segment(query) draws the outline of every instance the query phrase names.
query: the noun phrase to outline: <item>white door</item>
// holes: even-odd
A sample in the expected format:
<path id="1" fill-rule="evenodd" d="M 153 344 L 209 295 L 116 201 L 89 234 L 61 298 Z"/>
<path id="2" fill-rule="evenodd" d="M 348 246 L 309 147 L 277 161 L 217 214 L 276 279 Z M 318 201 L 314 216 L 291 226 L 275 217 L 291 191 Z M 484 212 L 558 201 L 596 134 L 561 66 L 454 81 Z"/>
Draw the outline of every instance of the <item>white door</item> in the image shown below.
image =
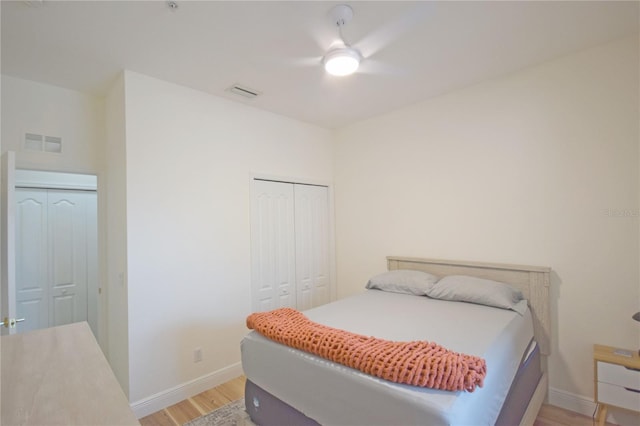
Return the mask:
<path id="1" fill-rule="evenodd" d="M 50 278 L 49 283 L 49 326 L 56 326 L 87 320 L 87 197 L 95 194 L 76 191 L 58 191 L 48 190 L 48 202 Z"/>
<path id="2" fill-rule="evenodd" d="M 96 193 L 89 191 L 30 189 L 16 189 L 16 285 L 17 315 L 26 319 L 19 329 L 20 332 L 89 320 L 95 335 L 97 331 L 95 321 L 88 317 L 88 281 L 97 275 L 94 259 L 97 251 L 95 235 L 95 215 Z"/>
<path id="3" fill-rule="evenodd" d="M 328 188 L 323 186 L 294 184 L 295 198 L 295 224 L 296 246 L 296 267 L 297 309 L 304 310 L 330 302 L 330 295 L 329 284 L 330 280 L 329 245 L 329 221 Z"/>
<path id="4" fill-rule="evenodd" d="M 47 189 L 18 189 L 15 191 L 16 201 L 15 217 L 16 249 L 15 263 L 16 267 L 16 303 L 17 315 L 26 320 L 18 326 L 20 332 L 24 332 L 49 327 L 47 290 L 48 272 L 48 225 L 47 221 L 48 215 Z"/>
<path id="5" fill-rule="evenodd" d="M 1 259 L 0 264 L 1 284 L 0 311 L 0 320 L 7 318 L 16 318 L 15 279 L 15 240 L 14 215 L 15 201 L 14 197 L 15 181 L 15 152 L 8 151 L 2 154 L 0 165 L 1 172 L 0 181 L 0 202 L 1 210 L 0 214 L 1 218 L 0 229 L 0 253 Z M 13 334 L 17 330 L 14 328 L 0 327 L 0 334 Z"/>
<path id="6" fill-rule="evenodd" d="M 293 185 L 285 183 L 254 180 L 251 213 L 252 288 L 253 311 L 266 311 L 281 307 L 296 307 L 295 280 L 295 247 L 294 224 L 294 200 Z"/>

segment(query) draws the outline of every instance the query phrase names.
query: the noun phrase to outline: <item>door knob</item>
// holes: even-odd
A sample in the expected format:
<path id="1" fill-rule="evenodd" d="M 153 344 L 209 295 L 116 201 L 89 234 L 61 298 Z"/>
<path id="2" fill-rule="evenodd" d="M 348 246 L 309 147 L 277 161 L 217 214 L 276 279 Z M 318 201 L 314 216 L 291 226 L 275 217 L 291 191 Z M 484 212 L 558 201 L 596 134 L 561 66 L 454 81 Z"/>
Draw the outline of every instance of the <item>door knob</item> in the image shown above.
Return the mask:
<path id="1" fill-rule="evenodd" d="M 0 321 L 0 326 L 4 326 L 6 328 L 15 328 L 15 327 L 17 323 L 25 321 L 25 319 L 24 318 L 18 319 L 5 317 L 1 323 Z"/>

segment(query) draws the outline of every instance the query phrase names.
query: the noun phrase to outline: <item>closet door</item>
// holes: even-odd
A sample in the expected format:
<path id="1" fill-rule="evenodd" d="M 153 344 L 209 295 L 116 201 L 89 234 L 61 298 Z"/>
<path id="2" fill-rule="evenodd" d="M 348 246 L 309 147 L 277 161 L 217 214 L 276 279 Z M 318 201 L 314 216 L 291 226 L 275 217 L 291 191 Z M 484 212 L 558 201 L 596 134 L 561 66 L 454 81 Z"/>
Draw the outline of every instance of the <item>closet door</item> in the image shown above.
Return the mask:
<path id="1" fill-rule="evenodd" d="M 88 197 L 95 197 L 95 193 L 88 193 L 77 191 L 57 191 L 49 190 L 48 197 L 50 264 L 50 271 L 49 322 L 50 326 L 57 326 L 87 320 L 87 284 L 88 280 L 87 267 L 87 205 Z"/>
<path id="2" fill-rule="evenodd" d="M 297 309 L 304 310 L 330 302 L 329 284 L 330 280 L 329 253 L 329 228 L 328 187 L 320 186 L 296 184 L 294 188 L 295 198 L 295 225 L 296 247 L 296 269 Z"/>
<path id="3" fill-rule="evenodd" d="M 88 214 L 94 212 L 97 199 L 95 192 L 64 190 L 29 189 L 16 189 L 16 309 L 18 318 L 25 318 L 25 322 L 20 325 L 20 332 L 28 331 L 82 321 L 88 320 L 87 291 L 89 277 L 96 275 L 95 266 L 90 270 L 88 258 L 96 253 L 97 247 L 89 237 L 88 228 Z"/>
<path id="4" fill-rule="evenodd" d="M 292 184 L 278 182 L 255 180 L 253 184 L 253 193 L 251 211 L 252 286 L 252 310 L 257 311 L 265 311 L 275 309 L 279 307 L 296 307 L 295 278 L 294 193 Z"/>
<path id="5" fill-rule="evenodd" d="M 47 191 L 38 189 L 16 189 L 15 233 L 16 241 L 16 318 L 26 318 L 20 326 L 20 332 L 24 332 L 48 327 L 49 322 L 48 293 L 47 285 L 48 279 L 48 214 Z"/>

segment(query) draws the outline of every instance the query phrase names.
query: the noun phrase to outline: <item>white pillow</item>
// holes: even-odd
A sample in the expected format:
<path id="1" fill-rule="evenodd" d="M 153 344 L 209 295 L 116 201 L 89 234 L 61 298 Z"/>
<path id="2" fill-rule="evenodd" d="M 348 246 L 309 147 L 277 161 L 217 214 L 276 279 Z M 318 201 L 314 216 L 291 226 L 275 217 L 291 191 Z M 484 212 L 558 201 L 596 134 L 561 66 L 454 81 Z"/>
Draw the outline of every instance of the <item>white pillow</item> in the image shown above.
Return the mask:
<path id="1" fill-rule="evenodd" d="M 429 273 L 413 270 L 394 270 L 374 276 L 370 279 L 365 287 L 368 289 L 377 289 L 392 292 L 419 295 L 424 296 L 439 278 Z"/>
<path id="2" fill-rule="evenodd" d="M 526 312 L 527 306 L 527 302 L 521 291 L 516 289 L 505 283 L 468 276 L 460 275 L 452 275 L 450 276 L 445 276 L 429 289 L 427 296 L 436 299 L 467 302 L 512 310 L 518 312 L 521 316 Z"/>

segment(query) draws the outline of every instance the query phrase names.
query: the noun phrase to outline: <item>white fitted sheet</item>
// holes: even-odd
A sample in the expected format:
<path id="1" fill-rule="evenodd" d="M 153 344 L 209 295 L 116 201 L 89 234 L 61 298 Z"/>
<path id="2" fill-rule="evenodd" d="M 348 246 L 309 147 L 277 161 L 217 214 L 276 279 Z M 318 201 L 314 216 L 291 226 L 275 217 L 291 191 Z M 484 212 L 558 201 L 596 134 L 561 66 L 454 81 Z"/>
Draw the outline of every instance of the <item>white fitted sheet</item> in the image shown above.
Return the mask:
<path id="1" fill-rule="evenodd" d="M 436 300 L 425 297 L 372 290 L 306 311 L 306 315 L 313 321 L 357 333 L 395 341 L 429 340 L 455 351 L 483 357 L 487 363 L 487 374 L 483 387 L 471 392 L 451 392 L 398 384 L 377 378 L 324 359 L 274 342 L 252 330 L 241 343 L 242 363 L 246 377 L 257 385 L 323 425 L 474 425 L 495 423 L 516 372 L 533 336 L 531 315 L 528 309 L 524 316 L 512 311 L 467 303 Z"/>

